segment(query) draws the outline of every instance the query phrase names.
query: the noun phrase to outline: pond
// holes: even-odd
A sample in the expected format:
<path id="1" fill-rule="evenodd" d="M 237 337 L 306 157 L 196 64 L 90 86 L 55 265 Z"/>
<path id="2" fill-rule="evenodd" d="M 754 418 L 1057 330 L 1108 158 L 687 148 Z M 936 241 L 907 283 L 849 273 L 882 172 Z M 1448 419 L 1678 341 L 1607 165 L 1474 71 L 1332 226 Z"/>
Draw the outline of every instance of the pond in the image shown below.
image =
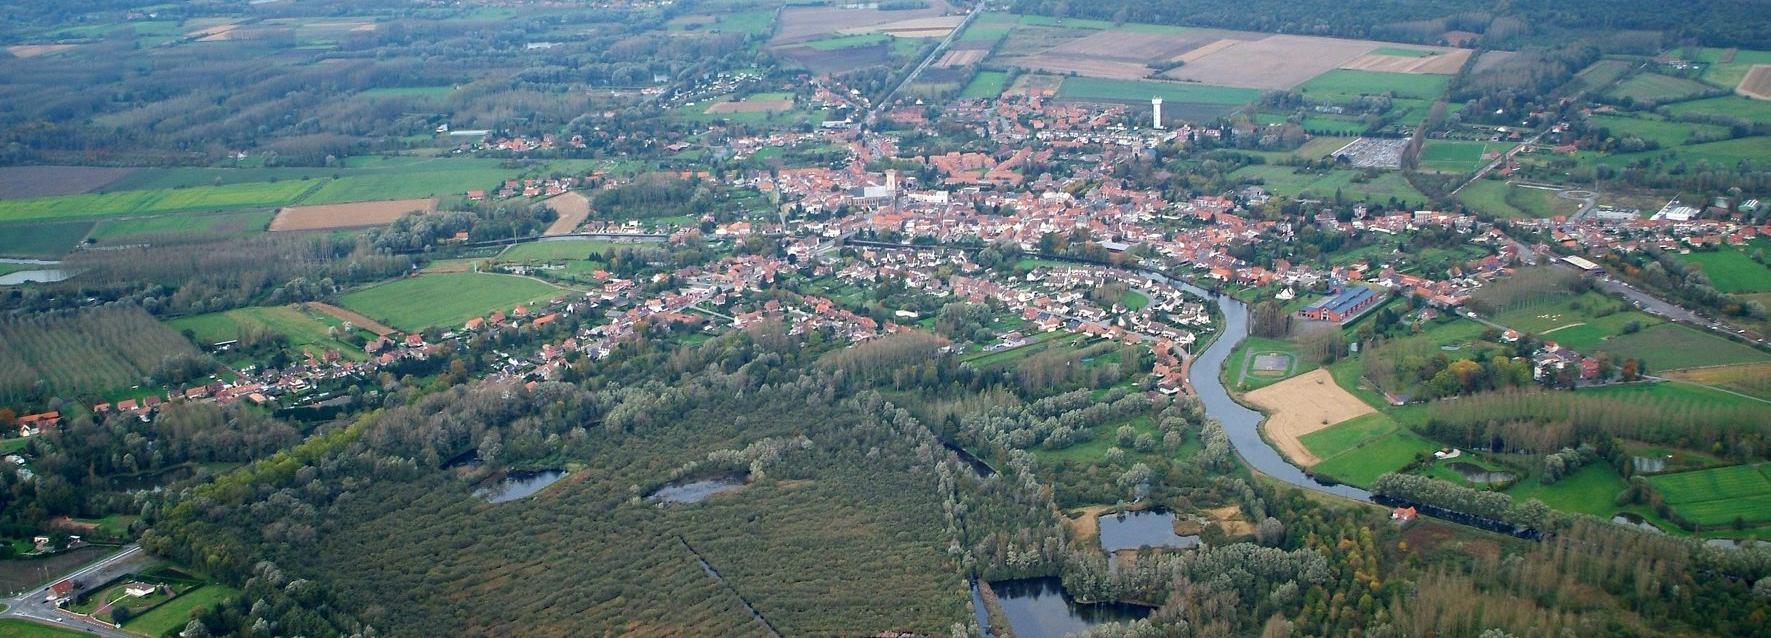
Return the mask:
<path id="1" fill-rule="evenodd" d="M 1136 550 L 1144 546 L 1186 549 L 1198 546 L 1201 540 L 1195 535 L 1181 535 L 1174 531 L 1175 516 L 1172 512 L 1157 510 L 1145 510 L 1118 514 L 1103 514 L 1098 518 L 1101 548 L 1109 554 L 1123 550 Z"/>
<path id="2" fill-rule="evenodd" d="M 1636 527 L 1648 532 L 1657 533 L 1663 533 L 1663 531 L 1640 515 L 1630 512 L 1617 512 L 1610 521 L 1617 524 Z"/>
<path id="3" fill-rule="evenodd" d="M 995 474 L 995 469 L 959 445 L 946 441 L 942 441 L 942 445 L 956 454 L 962 461 L 968 465 L 981 477 L 988 477 Z"/>
<path id="4" fill-rule="evenodd" d="M 1450 469 L 1456 472 L 1465 480 L 1478 485 L 1490 485 L 1510 482 L 1515 480 L 1515 476 L 1508 472 L 1491 470 L 1472 463 L 1458 461 L 1445 465 Z"/>
<path id="5" fill-rule="evenodd" d="M 29 283 L 51 283 L 65 280 L 73 276 L 74 272 L 58 269 L 41 269 L 37 270 L 22 270 L 0 275 L 0 286 L 9 285 L 19 285 Z"/>
<path id="6" fill-rule="evenodd" d="M 697 503 L 719 494 L 739 490 L 745 486 L 746 476 L 726 476 L 668 484 L 647 496 L 647 500 L 663 503 L 675 503 L 688 504 Z"/>
<path id="7" fill-rule="evenodd" d="M 474 494 L 490 503 L 502 503 L 520 499 L 533 495 L 567 475 L 565 470 L 548 469 L 536 471 L 512 471 L 492 485 L 476 489 Z"/>
<path id="8" fill-rule="evenodd" d="M 1119 603 L 1091 605 L 1078 603 L 1068 595 L 1057 577 L 1004 581 L 991 584 L 1016 638 L 1057 638 L 1086 631 L 1095 625 L 1141 619 L 1149 615 L 1151 608 Z"/>

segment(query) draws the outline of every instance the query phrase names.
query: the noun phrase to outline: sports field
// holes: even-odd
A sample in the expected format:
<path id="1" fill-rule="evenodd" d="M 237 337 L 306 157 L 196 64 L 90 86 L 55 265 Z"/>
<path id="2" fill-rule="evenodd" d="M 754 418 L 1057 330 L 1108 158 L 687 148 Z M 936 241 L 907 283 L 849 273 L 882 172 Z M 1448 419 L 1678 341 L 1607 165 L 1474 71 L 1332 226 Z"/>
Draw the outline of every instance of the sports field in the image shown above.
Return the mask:
<path id="1" fill-rule="evenodd" d="M 1425 170 L 1455 173 L 1475 171 L 1492 160 L 1494 156 L 1511 149 L 1515 145 L 1510 143 L 1439 140 L 1429 140 L 1424 146 L 1420 154 L 1420 167 Z"/>
<path id="2" fill-rule="evenodd" d="M 474 317 L 484 316 L 495 310 L 509 311 L 515 307 L 573 293 L 542 282 L 522 277 L 476 273 L 446 273 L 422 275 L 381 284 L 345 295 L 339 301 L 340 305 L 401 330 L 416 331 L 432 326 L 457 327 Z"/>
<path id="3" fill-rule="evenodd" d="M 1648 478 L 1649 483 L 1681 518 L 1702 525 L 1727 525 L 1739 519 L 1749 524 L 1771 521 L 1771 477 L 1766 476 L 1767 464 L 1762 463 L 1755 465 L 1740 465 L 1652 476 Z"/>

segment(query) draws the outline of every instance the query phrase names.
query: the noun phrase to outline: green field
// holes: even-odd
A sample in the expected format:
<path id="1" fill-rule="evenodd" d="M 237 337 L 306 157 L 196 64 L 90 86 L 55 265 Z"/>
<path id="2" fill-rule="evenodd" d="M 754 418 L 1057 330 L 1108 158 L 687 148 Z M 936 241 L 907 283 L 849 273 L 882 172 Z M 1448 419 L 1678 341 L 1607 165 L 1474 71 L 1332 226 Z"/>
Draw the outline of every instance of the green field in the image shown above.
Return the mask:
<path id="1" fill-rule="evenodd" d="M 1730 408 L 1738 408 L 1764 410 L 1771 416 L 1771 407 L 1766 402 L 1701 385 L 1682 382 L 1644 383 L 1613 385 L 1577 390 L 1583 394 L 1604 396 L 1627 397 L 1647 395 L 1666 401 Z M 1680 454 L 1692 454 L 1687 451 Z"/>
<path id="2" fill-rule="evenodd" d="M 1475 211 L 1503 218 L 1526 218 L 1535 216 L 1506 201 L 1515 188 L 1505 180 L 1489 179 L 1481 179 L 1467 185 L 1456 194 L 1458 201 Z"/>
<path id="3" fill-rule="evenodd" d="M 160 636 L 171 630 L 184 627 L 189 621 L 192 611 L 214 605 L 237 593 L 237 590 L 218 584 L 210 584 L 179 596 L 129 621 L 124 627 L 129 631 L 149 636 Z"/>
<path id="4" fill-rule="evenodd" d="M 90 635 L 85 633 L 9 618 L 0 620 L 0 638 L 62 638 L 85 637 Z"/>
<path id="5" fill-rule="evenodd" d="M 830 51 L 865 46 L 869 46 L 887 42 L 893 39 L 892 36 L 882 33 L 870 33 L 854 35 L 833 37 L 805 42 L 804 46 L 823 51 Z"/>
<path id="6" fill-rule="evenodd" d="M 1147 102 L 1153 97 L 1162 97 L 1166 102 L 1230 106 L 1238 106 L 1252 102 L 1261 94 L 1259 90 L 1207 85 L 1137 80 L 1120 80 L 1085 77 L 1069 77 L 1064 79 L 1058 93 L 1059 98 Z"/>
<path id="7" fill-rule="evenodd" d="M 1587 293 L 1580 296 L 1563 295 L 1538 303 L 1509 310 L 1493 318 L 1496 322 L 1585 353 L 1607 348 L 1607 344 L 1624 333 L 1626 325 L 1634 322 L 1644 331 L 1662 323 L 1661 319 L 1633 310 L 1623 303 L 1596 293 Z M 1598 316 L 1604 311 L 1611 311 L 1603 316 Z"/>
<path id="8" fill-rule="evenodd" d="M 1711 90 L 1709 86 L 1698 81 L 1652 73 L 1641 73 L 1625 80 L 1610 89 L 1606 94 L 1619 98 L 1628 98 L 1636 101 L 1661 102 L 1673 100 Z"/>
<path id="9" fill-rule="evenodd" d="M 1381 172 L 1366 180 L 1363 173 L 1349 170 L 1298 173 L 1294 167 L 1271 165 L 1250 165 L 1237 170 L 1230 175 L 1238 179 L 1259 179 L 1268 191 L 1278 196 L 1307 196 L 1317 198 L 1332 199 L 1338 190 L 1346 199 L 1386 202 L 1392 197 L 1404 202 L 1424 203 L 1427 198 L 1411 185 L 1400 173 L 1393 171 Z"/>
<path id="10" fill-rule="evenodd" d="M 1310 469 L 1317 474 L 1345 483 L 1362 487 L 1370 486 L 1381 474 L 1395 471 L 1413 461 L 1419 453 L 1438 450 L 1441 446 L 1403 427 L 1395 427 L 1387 432 L 1361 441 L 1351 448 L 1331 457 L 1327 457 Z M 1327 449 L 1340 439 L 1351 438 L 1351 435 L 1342 435 L 1337 439 L 1317 442 Z M 1322 433 L 1318 432 L 1303 437 L 1304 444 L 1315 453 L 1315 448 L 1308 437 Z M 1365 422 L 1359 428 L 1377 430 L 1381 427 Z M 1326 429 L 1322 432 L 1353 423 L 1360 423 L 1360 418 Z"/>
<path id="11" fill-rule="evenodd" d="M 1608 352 L 1616 359 L 1638 358 L 1647 362 L 1650 371 L 1770 361 L 1771 355 L 1745 345 L 1678 324 L 1665 323 L 1644 329 L 1634 334 L 1613 337 L 1597 349 Z"/>
<path id="12" fill-rule="evenodd" d="M 1556 510 L 1581 513 L 1608 518 L 1621 508 L 1615 504 L 1617 495 L 1629 486 L 1607 463 L 1597 462 L 1585 465 L 1575 472 L 1550 485 L 1545 485 L 1535 476 L 1525 477 L 1517 482 L 1505 492 L 1517 501 L 1535 498 Z"/>
<path id="13" fill-rule="evenodd" d="M 1006 87 L 1007 73 L 998 71 L 979 71 L 965 87 L 959 96 L 963 98 L 987 98 L 992 99 L 998 97 Z"/>
<path id="14" fill-rule="evenodd" d="M 0 222 L 59 219 L 98 218 L 138 214 L 246 208 L 271 208 L 291 203 L 313 187 L 313 182 L 267 182 L 173 189 L 161 189 L 73 195 L 0 201 Z"/>
<path id="15" fill-rule="evenodd" d="M 1700 268 L 1709 279 L 1713 287 L 1723 292 L 1734 293 L 1771 291 L 1771 267 L 1753 260 L 1751 252 L 1765 250 L 1770 242 L 1760 240 L 1745 246 L 1728 246 L 1715 251 L 1697 251 L 1677 256 L 1680 261 Z"/>
<path id="16" fill-rule="evenodd" d="M 93 221 L 69 221 L 0 225 L 0 256 L 43 259 L 55 259 L 73 249 L 93 228 Z"/>
<path id="17" fill-rule="evenodd" d="M 1366 123 L 1358 119 L 1344 116 L 1312 114 L 1303 117 L 1301 124 L 1304 129 L 1313 134 L 1356 136 L 1364 132 L 1369 128 Z"/>
<path id="18" fill-rule="evenodd" d="M 175 319 L 168 322 L 168 326 L 177 331 L 190 330 L 200 343 L 217 343 L 241 338 L 244 332 L 267 332 L 285 335 L 291 349 L 298 352 L 320 355 L 329 350 L 337 350 L 346 359 L 360 360 L 366 357 L 361 348 L 350 342 L 333 338 L 329 333 L 332 328 L 342 328 L 342 322 L 330 316 L 292 306 L 251 307 Z"/>
<path id="19" fill-rule="evenodd" d="M 1420 154 L 1419 161 L 1421 169 L 1444 172 L 1459 173 L 1475 171 L 1493 160 L 1486 156 L 1490 153 L 1503 153 L 1512 148 L 1515 144 L 1496 142 L 1482 142 L 1439 140 L 1431 140 L 1426 142 Z"/>
<path id="20" fill-rule="evenodd" d="M 1758 161 L 1771 155 L 1771 137 L 1757 136 L 1706 143 L 1681 146 L 1668 149 L 1609 155 L 1600 160 L 1605 164 L 1621 167 L 1637 161 L 1664 156 L 1670 162 L 1684 161 L 1688 162 L 1703 161 L 1728 165 L 1734 165 L 1743 160 Z"/>
<path id="21" fill-rule="evenodd" d="M 1771 123 L 1771 101 L 1756 100 L 1742 96 L 1731 95 L 1677 103 L 1663 107 L 1665 111 L 1674 115 L 1699 114 L 1739 119 L 1759 123 Z"/>
<path id="22" fill-rule="evenodd" d="M 255 234 L 265 231 L 275 214 L 274 210 L 264 210 L 210 214 L 186 214 L 102 220 L 93 230 L 91 237 L 99 243 L 124 243 L 131 239 L 158 234 L 187 233 L 195 232 L 239 236 Z"/>
<path id="23" fill-rule="evenodd" d="M 1703 525 L 1727 525 L 1739 518 L 1748 523 L 1771 521 L 1771 478 L 1765 475 L 1766 464 L 1740 465 L 1652 476 L 1648 478 L 1649 483 L 1682 518 Z"/>
<path id="24" fill-rule="evenodd" d="M 1390 434 L 1399 427 L 1395 421 L 1388 416 L 1380 412 L 1353 418 L 1302 436 L 1300 440 L 1312 453 L 1323 459 L 1327 459 L 1349 451 L 1368 441 Z"/>
<path id="25" fill-rule="evenodd" d="M 1612 59 L 1604 59 L 1596 62 L 1577 74 L 1571 84 L 1581 90 L 1594 91 L 1603 89 L 1616 82 L 1625 72 L 1634 67 L 1635 63 L 1628 60 Z"/>
<path id="26" fill-rule="evenodd" d="M 538 281 L 521 277 L 474 273 L 425 274 L 377 285 L 345 295 L 338 301 L 342 305 L 400 330 L 415 331 L 432 326 L 457 327 L 470 318 L 486 315 L 495 310 L 508 311 L 517 306 L 572 293 Z"/>
<path id="27" fill-rule="evenodd" d="M 640 243 L 607 241 L 537 241 L 513 245 L 498 256 L 501 261 L 530 262 L 572 260 L 588 260 L 591 254 L 607 255 L 617 250 L 643 248 L 649 245 Z"/>
<path id="28" fill-rule="evenodd" d="M 1373 50 L 1369 54 L 1392 56 L 1421 58 L 1439 55 L 1437 51 L 1385 46 Z"/>
<path id="29" fill-rule="evenodd" d="M 1231 380 L 1236 391 L 1244 392 L 1267 386 L 1285 379 L 1317 369 L 1319 365 L 1313 357 L 1304 357 L 1299 354 L 1297 345 L 1289 341 L 1250 336 L 1237 346 L 1226 363 L 1226 376 Z M 1262 353 L 1278 353 L 1292 355 L 1292 361 L 1288 370 L 1281 374 L 1255 372 L 1250 366 L 1252 359 Z"/>
<path id="30" fill-rule="evenodd" d="M 504 180 L 515 176 L 517 172 L 496 168 L 440 168 L 432 170 L 379 174 L 350 175 L 328 182 L 301 202 L 308 205 L 394 199 L 405 199 L 464 194 L 469 189 L 492 189 Z"/>
<path id="31" fill-rule="evenodd" d="M 1438 98 L 1444 91 L 1448 81 L 1448 77 L 1439 75 L 1399 73 L 1340 69 L 1335 69 L 1318 76 L 1298 86 L 1295 90 L 1310 97 L 1335 101 L 1349 100 L 1364 95 L 1392 94 L 1397 97 L 1431 100 Z"/>
<path id="32" fill-rule="evenodd" d="M 1612 137 L 1620 138 L 1633 136 L 1657 142 L 1663 147 L 1679 146 L 1685 144 L 1697 135 L 1712 136 L 1725 136 L 1728 132 L 1726 128 L 1718 125 L 1670 121 L 1646 114 L 1602 114 L 1593 116 L 1590 121 L 1593 126 L 1606 128 Z"/>

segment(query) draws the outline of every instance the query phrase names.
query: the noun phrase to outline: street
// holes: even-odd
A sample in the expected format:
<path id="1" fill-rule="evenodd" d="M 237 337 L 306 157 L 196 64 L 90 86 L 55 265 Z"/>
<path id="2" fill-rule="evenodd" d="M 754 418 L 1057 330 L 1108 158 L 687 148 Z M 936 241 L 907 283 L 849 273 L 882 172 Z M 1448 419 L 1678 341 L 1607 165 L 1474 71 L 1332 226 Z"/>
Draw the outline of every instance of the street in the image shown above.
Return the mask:
<path id="1" fill-rule="evenodd" d="M 67 580 L 81 580 L 82 584 L 90 586 L 99 584 L 140 567 L 148 561 L 148 557 L 139 545 L 131 544 L 118 553 L 54 580 L 45 585 L 2 601 L 6 606 L 5 612 L 0 612 L 0 618 L 15 618 L 113 638 L 140 638 L 132 634 L 63 612 L 47 600 L 47 593 L 51 585 Z"/>

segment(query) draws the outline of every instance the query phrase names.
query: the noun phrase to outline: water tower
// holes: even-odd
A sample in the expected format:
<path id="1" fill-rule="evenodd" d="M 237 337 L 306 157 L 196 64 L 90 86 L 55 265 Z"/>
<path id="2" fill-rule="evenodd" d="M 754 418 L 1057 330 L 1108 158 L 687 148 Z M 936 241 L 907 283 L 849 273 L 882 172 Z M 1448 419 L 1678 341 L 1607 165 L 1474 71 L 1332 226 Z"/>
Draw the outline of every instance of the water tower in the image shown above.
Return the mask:
<path id="1" fill-rule="evenodd" d="M 1163 129 L 1162 116 L 1162 105 L 1163 99 L 1158 96 L 1152 98 L 1151 102 L 1153 111 L 1153 118 L 1154 128 L 1159 129 Z"/>

